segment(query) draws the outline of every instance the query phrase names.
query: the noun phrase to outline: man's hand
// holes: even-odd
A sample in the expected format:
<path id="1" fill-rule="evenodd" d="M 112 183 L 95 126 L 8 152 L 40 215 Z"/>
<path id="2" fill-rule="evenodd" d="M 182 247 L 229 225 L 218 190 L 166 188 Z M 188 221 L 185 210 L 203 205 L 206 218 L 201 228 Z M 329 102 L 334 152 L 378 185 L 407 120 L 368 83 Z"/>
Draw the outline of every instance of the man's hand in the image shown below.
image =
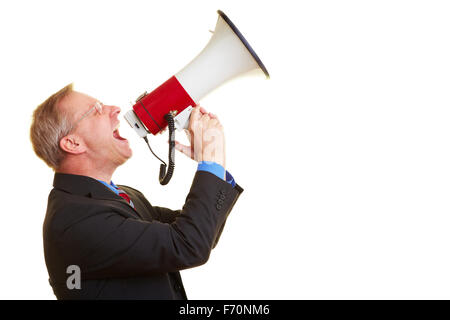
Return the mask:
<path id="1" fill-rule="evenodd" d="M 192 109 L 189 124 L 189 126 L 186 133 L 190 142 L 190 146 L 186 146 L 176 141 L 176 149 L 197 162 L 204 161 L 210 161 L 215 162 L 221 165 L 225 168 L 225 141 L 223 128 L 218 119 L 215 115 L 207 112 L 204 108 L 198 106 Z"/>

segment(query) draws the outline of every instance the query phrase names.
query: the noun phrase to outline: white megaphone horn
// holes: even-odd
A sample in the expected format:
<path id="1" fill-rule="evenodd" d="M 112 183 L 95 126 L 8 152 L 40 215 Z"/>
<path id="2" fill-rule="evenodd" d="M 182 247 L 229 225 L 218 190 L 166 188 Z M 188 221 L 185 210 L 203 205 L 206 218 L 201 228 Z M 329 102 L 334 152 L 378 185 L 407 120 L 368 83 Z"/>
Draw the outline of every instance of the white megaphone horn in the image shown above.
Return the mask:
<path id="1" fill-rule="evenodd" d="M 224 13 L 220 11 L 215 30 L 209 42 L 199 55 L 180 71 L 150 93 L 146 92 L 139 97 L 131 110 L 124 115 L 125 119 L 136 132 L 148 142 L 146 138 L 148 133 L 156 134 L 168 126 L 170 138 L 169 151 L 169 172 L 165 175 L 165 167 L 161 166 L 160 177 L 160 182 L 166 185 L 174 169 L 171 165 L 174 142 L 172 138 L 174 128 L 179 129 L 187 128 L 192 108 L 197 105 L 202 98 L 225 82 L 242 74 L 255 70 L 260 70 L 269 79 L 269 74 L 263 63 L 238 29 Z"/>

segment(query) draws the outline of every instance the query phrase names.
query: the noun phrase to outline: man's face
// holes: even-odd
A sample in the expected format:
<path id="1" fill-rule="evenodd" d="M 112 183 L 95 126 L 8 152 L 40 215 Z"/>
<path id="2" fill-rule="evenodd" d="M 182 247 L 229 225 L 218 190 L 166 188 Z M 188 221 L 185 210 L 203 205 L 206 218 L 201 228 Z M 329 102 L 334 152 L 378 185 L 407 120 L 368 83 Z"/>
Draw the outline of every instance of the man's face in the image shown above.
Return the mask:
<path id="1" fill-rule="evenodd" d="M 128 140 L 121 137 L 118 131 L 120 108 L 115 106 L 103 105 L 101 114 L 95 109 L 77 123 L 71 134 L 78 136 L 80 142 L 86 150 L 88 156 L 101 166 L 110 164 L 119 165 L 123 164 L 127 159 L 131 157 L 132 153 Z M 88 111 L 93 108 L 97 100 L 85 94 L 73 91 L 62 101 L 61 105 L 71 116 L 73 123 L 77 122 Z"/>

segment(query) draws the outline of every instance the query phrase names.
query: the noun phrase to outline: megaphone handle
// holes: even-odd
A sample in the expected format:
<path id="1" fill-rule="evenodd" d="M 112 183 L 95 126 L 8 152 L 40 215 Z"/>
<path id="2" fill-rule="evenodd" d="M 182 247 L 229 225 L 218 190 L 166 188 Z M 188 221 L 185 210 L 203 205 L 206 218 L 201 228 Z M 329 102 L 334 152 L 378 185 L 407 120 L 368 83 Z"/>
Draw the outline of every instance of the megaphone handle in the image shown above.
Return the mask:
<path id="1" fill-rule="evenodd" d="M 171 113 L 167 113 L 164 117 L 168 124 L 169 134 L 169 160 L 168 169 L 166 165 L 161 163 L 160 168 L 159 180 L 161 185 L 166 185 L 170 180 L 173 174 L 174 169 L 175 165 L 174 161 L 175 155 L 175 126 L 173 117 Z M 166 173 L 166 168 L 167 168 L 167 172 Z"/>

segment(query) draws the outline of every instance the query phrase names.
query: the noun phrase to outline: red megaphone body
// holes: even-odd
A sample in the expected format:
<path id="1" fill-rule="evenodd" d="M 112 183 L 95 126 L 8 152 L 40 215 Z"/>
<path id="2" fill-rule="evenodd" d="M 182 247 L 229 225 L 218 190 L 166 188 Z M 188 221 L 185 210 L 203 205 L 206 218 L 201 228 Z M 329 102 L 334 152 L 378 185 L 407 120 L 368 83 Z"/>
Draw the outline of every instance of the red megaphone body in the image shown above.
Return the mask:
<path id="1" fill-rule="evenodd" d="M 144 93 L 137 99 L 132 110 L 125 114 L 125 118 L 142 138 L 148 133 L 156 134 L 164 129 L 168 125 L 164 115 L 171 113 L 174 118 L 176 128 L 181 129 L 187 127 L 191 107 L 196 106 L 201 98 L 225 82 L 241 74 L 257 69 L 261 70 L 268 78 L 269 74 L 260 59 L 240 32 L 227 16 L 219 10 L 219 15 L 214 34 L 207 45 L 200 54 L 183 69 L 150 93 Z"/>

